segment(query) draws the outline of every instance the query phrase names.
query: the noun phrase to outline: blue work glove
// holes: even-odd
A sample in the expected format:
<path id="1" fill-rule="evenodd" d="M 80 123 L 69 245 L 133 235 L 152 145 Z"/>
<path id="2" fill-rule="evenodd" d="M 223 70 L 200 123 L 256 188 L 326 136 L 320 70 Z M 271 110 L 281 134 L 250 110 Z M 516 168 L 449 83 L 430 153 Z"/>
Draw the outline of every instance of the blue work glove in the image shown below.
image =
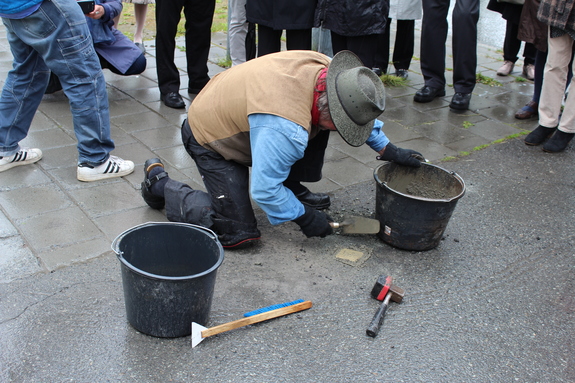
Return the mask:
<path id="1" fill-rule="evenodd" d="M 384 151 L 383 155 L 377 157 L 378 160 L 392 161 L 398 164 L 403 165 L 415 167 L 421 167 L 421 161 L 426 161 L 422 154 L 416 151 L 409 149 L 404 149 L 396 147 L 393 143 L 388 143 Z"/>
<path id="2" fill-rule="evenodd" d="M 293 221 L 299 225 L 303 233 L 308 237 L 324 237 L 333 233 L 333 229 L 329 223 L 334 221 L 328 215 L 323 212 L 310 207 L 304 204 L 305 211 L 303 215 Z"/>

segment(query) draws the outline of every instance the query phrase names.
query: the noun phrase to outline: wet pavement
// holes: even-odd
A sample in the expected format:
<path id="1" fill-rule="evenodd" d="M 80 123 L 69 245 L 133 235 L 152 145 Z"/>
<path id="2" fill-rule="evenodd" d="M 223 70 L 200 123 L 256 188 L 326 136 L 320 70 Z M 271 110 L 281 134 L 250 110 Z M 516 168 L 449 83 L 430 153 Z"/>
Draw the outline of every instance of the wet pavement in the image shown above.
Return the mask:
<path id="1" fill-rule="evenodd" d="M 510 77 L 497 77 L 495 71 L 502 63 L 499 49 L 480 44 L 478 72 L 502 85 L 477 84 L 468 112 L 457 114 L 447 108 L 454 90 L 449 86 L 446 96 L 428 104 L 413 103 L 413 93 L 424 84 L 417 59 L 411 65 L 408 86 L 387 89 L 387 107 L 383 117 L 386 132 L 394 144 L 423 152 L 429 161 L 463 177 L 467 191 L 458 203 L 438 248 L 421 252 L 394 249 L 373 235 L 335 235 L 322 239 L 306 239 L 293 223 L 272 227 L 260 210 L 256 210 L 263 237 L 261 245 L 250 249 L 225 252 L 225 259 L 218 271 L 208 327 L 239 319 L 245 311 L 300 298 L 314 302 L 310 310 L 210 337 L 192 350 L 190 337 L 163 339 L 143 335 L 127 323 L 119 261 L 109 246 L 120 233 L 143 222 L 166 222 L 163 212 L 149 209 L 140 196 L 143 162 L 150 157 L 161 157 L 171 177 L 203 189 L 196 167 L 180 143 L 179 128 L 186 111 L 167 108 L 160 101 L 157 86 L 153 44 L 147 43 L 148 68 L 143 75 L 124 78 L 106 71 L 116 155 L 135 161 L 137 169 L 125 178 L 84 184 L 76 180 L 76 147 L 67 100 L 61 93 L 45 96 L 23 146 L 41 147 L 45 157 L 35 165 L 15 168 L 0 175 L 0 381 L 15 382 L 153 382 L 162 381 L 189 382 L 575 382 L 575 271 L 573 222 L 574 149 L 553 156 L 523 144 L 522 136 L 537 125 L 536 120 L 520 121 L 513 118 L 515 111 L 531 99 L 533 84 L 520 78 L 520 65 Z M 376 208 L 375 155 L 368 147 L 351 148 L 335 134 L 331 137 L 322 181 L 308 186 L 313 190 L 331 193 L 333 216 L 358 215 L 373 217 Z M 392 303 L 378 337 L 368 338 L 364 331 L 380 303 L 369 296 L 378 275 L 391 275 L 406 294 L 402 304 Z M 216 63 L 225 56 L 225 34 L 214 34 L 210 62 L 211 76 L 223 70 Z M 0 31 L 0 79 L 4 79 L 12 64 L 4 29 Z M 337 255 L 351 249 L 361 258 L 344 261 Z M 177 65 L 185 69 L 185 54 L 178 52 Z M 189 105 L 186 89 L 180 90 Z M 182 84 L 188 83 L 182 68 Z"/>

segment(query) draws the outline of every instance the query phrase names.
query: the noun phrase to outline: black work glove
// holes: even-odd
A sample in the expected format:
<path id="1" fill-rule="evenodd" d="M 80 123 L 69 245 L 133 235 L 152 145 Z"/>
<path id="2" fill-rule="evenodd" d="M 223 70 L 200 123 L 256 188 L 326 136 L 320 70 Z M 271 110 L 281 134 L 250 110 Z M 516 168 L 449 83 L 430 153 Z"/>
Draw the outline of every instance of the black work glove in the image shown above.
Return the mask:
<path id="1" fill-rule="evenodd" d="M 334 221 L 328 215 L 322 212 L 308 206 L 304 204 L 305 211 L 303 215 L 293 221 L 299 225 L 302 231 L 308 238 L 311 237 L 317 236 L 322 238 L 333 233 L 333 230 L 329 223 Z"/>
<path id="2" fill-rule="evenodd" d="M 398 164 L 403 165 L 415 167 L 421 167 L 421 161 L 426 161 L 422 154 L 416 151 L 409 149 L 404 149 L 396 147 L 393 143 L 388 143 L 382 156 L 377 156 L 378 160 L 392 161 Z"/>

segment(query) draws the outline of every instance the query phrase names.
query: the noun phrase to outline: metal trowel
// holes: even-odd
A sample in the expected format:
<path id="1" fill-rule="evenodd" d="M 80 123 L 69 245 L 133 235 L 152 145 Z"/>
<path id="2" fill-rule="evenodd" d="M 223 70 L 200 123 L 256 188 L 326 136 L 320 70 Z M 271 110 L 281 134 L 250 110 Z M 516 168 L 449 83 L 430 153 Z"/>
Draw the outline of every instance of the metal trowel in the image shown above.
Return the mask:
<path id="1" fill-rule="evenodd" d="M 364 217 L 352 216 L 350 217 L 346 217 L 341 223 L 331 222 L 330 224 L 332 228 L 337 229 L 341 228 L 343 233 L 348 234 L 377 234 L 380 230 L 380 222 L 377 220 Z"/>

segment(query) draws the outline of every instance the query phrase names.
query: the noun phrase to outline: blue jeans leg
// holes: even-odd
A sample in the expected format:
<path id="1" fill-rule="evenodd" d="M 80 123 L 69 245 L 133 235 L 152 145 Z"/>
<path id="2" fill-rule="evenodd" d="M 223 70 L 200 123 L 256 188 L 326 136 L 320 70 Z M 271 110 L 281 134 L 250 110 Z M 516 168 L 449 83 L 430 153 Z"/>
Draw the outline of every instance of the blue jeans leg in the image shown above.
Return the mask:
<path id="1" fill-rule="evenodd" d="M 75 135 L 78 141 L 79 163 L 87 162 L 95 166 L 106 161 L 114 147 L 110 132 L 110 120 L 106 84 L 84 15 L 73 0 L 52 0 L 44 1 L 38 11 L 23 19 L 3 19 L 14 59 L 14 68 L 10 73 L 0 99 L 0 150 L 18 150 L 17 139 L 22 139 L 28 131 L 31 120 L 40 102 L 48 80 L 48 69 L 55 73 L 60 79 L 64 91 L 69 100 L 73 119 Z M 30 84 L 30 79 L 38 79 L 38 84 Z M 15 109 L 19 112 L 11 112 Z"/>
<path id="2" fill-rule="evenodd" d="M 8 31 L 8 38 L 10 42 L 14 59 L 13 69 L 8 74 L 0 98 L 0 156 L 9 156 L 19 151 L 19 142 L 27 136 L 32 121 L 44 93 L 49 76 L 49 70 L 40 56 L 31 47 L 21 44 L 12 45 L 13 35 Z"/>

